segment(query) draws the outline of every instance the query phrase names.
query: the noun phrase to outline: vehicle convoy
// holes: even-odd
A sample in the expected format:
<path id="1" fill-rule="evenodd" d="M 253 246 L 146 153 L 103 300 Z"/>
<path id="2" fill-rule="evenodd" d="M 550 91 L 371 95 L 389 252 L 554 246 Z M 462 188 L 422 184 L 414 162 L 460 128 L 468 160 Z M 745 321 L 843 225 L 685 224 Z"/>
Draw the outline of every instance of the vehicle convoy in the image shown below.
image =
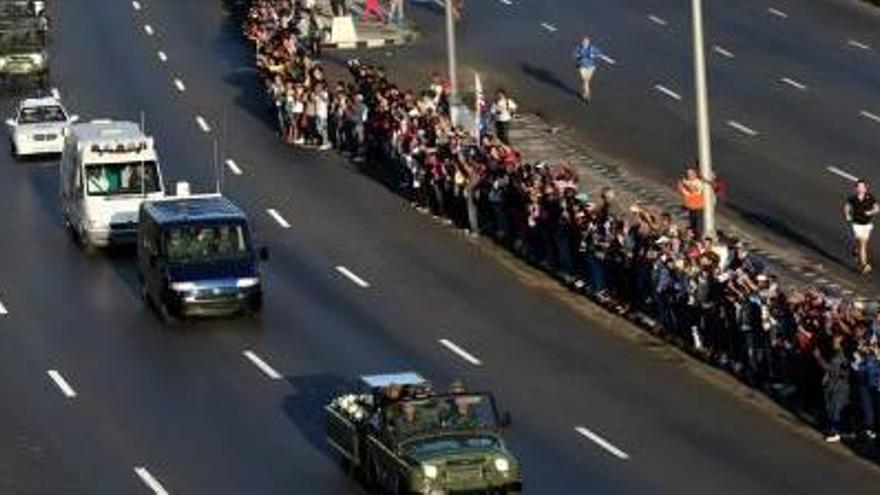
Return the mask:
<path id="1" fill-rule="evenodd" d="M 72 124 L 67 128 L 60 168 L 61 199 L 63 220 L 75 240 L 89 253 L 100 247 L 134 243 L 137 236 L 137 215 L 142 202 L 165 197 L 158 155 L 152 138 L 145 135 L 137 124 L 130 122 L 106 120 L 94 120 L 87 123 Z"/>
<path id="2" fill-rule="evenodd" d="M 172 320 L 195 316 L 221 316 L 244 313 L 257 314 L 262 308 L 262 287 L 258 260 L 268 259 L 267 249 L 254 250 L 246 216 L 236 205 L 220 194 L 188 195 L 187 186 L 178 187 L 178 195 L 144 202 L 140 210 L 138 225 L 137 260 L 139 286 L 143 299 L 158 310 L 163 319 Z"/>
<path id="3" fill-rule="evenodd" d="M 490 394 L 454 390 L 445 394 L 435 392 L 424 378 L 412 372 L 406 373 L 365 376 L 360 379 L 360 391 L 338 397 L 325 407 L 327 419 L 327 437 L 329 445 L 342 456 L 345 465 L 358 475 L 372 488 L 392 494 L 417 494 L 486 493 L 505 494 L 520 493 L 522 489 L 521 471 L 517 459 L 507 450 L 500 430 L 509 423 L 509 418 L 499 419 L 494 399 Z"/>
<path id="4" fill-rule="evenodd" d="M 30 18 L 9 20 L 0 17 L 0 82 L 10 84 L 14 82 L 29 83 L 36 82 L 45 88 L 49 83 L 49 67 L 47 46 L 47 37 L 45 27 L 39 19 Z"/>
<path id="5" fill-rule="evenodd" d="M 64 146 L 64 132 L 67 126 L 77 121 L 77 116 L 68 114 L 58 97 L 54 96 L 27 98 L 20 102 L 14 116 L 5 121 L 10 132 L 10 144 L 13 155 L 17 158 L 28 155 L 62 153 Z"/>

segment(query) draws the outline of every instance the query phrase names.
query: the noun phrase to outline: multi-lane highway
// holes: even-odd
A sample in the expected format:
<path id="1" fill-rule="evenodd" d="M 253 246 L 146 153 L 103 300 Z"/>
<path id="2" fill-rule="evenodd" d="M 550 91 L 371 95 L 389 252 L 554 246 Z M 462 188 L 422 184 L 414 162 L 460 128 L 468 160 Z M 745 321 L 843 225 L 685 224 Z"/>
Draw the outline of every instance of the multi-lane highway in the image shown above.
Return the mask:
<path id="1" fill-rule="evenodd" d="M 252 65 L 252 54 L 218 0 L 83 0 L 54 3 L 54 78 L 72 111 L 84 117 L 136 118 L 145 110 L 148 131 L 156 136 L 167 180 L 188 179 L 197 190 L 212 185 L 211 142 L 224 135 L 225 191 L 245 208 L 256 224 L 257 241 L 272 250 L 266 274 L 266 308 L 261 318 L 166 327 L 139 302 L 132 258 L 124 253 L 88 258 L 69 242 L 61 226 L 56 165 L 50 161 L 21 164 L 0 155 L 0 342 L 0 493 L 190 493 L 195 494 L 362 493 L 335 463 L 324 442 L 321 406 L 356 374 L 414 369 L 442 384 L 460 377 L 472 387 L 493 390 L 514 416 L 509 441 L 523 463 L 529 493 L 685 493 L 710 489 L 716 493 L 876 493 L 879 471 L 838 448 L 830 448 L 779 411 L 739 392 L 723 379 L 706 379 L 693 364 L 632 335 L 636 330 L 581 303 L 573 304 L 543 279 L 498 263 L 496 254 L 431 222 L 335 156 L 291 149 L 278 142 Z M 570 43 L 562 34 L 584 30 L 580 24 L 591 18 L 598 33 L 639 2 L 585 2 L 546 2 L 516 3 L 470 2 L 474 15 L 486 15 L 485 36 L 501 42 L 491 23 L 504 23 L 519 36 L 507 36 L 508 52 L 533 57 L 533 64 L 559 63 L 552 72 L 564 79 Z M 674 37 L 631 15 L 605 49 L 618 60 L 622 80 L 664 65 L 664 54 L 684 66 L 686 55 L 673 55 Z M 658 144 L 654 159 L 672 153 L 658 130 L 613 103 L 625 98 L 625 84 L 598 86 L 606 96 L 583 118 L 598 140 L 601 117 L 625 151 L 648 153 L 645 142 Z M 411 64 L 434 60 L 429 42 L 438 33 L 434 13 L 424 10 L 426 42 L 397 54 Z M 644 114 L 687 121 L 687 112 L 656 96 L 649 85 L 629 97 L 660 109 Z M 545 97 L 548 113 L 570 105 L 565 94 L 539 84 L 521 97 L 535 105 Z M 744 111 L 730 116 L 770 134 L 774 126 Z M 731 32 L 729 46 L 738 60 L 750 58 Z M 803 187 L 833 188 L 833 179 L 821 175 Z M 843 112 L 843 105 L 809 92 L 817 103 Z M 467 48 L 467 56 L 485 62 L 493 52 Z M 685 14 L 655 11 L 673 24 Z M 745 17 L 752 10 L 729 3 L 731 11 Z M 522 71 L 509 73 L 511 86 L 522 83 Z M 741 16 L 738 26 L 748 32 L 755 23 Z M 400 62 L 400 79 L 416 76 Z M 649 36 L 667 37 L 669 44 L 644 41 Z M 632 146 L 626 146 L 622 128 L 630 128 Z M 746 100 L 760 93 L 740 86 Z M 550 34 L 540 22 L 553 23 L 559 30 Z M 517 66 L 519 55 L 498 62 Z M 868 32 L 852 34 L 873 43 Z M 788 22 L 800 22 L 791 8 Z"/>
<path id="2" fill-rule="evenodd" d="M 841 204 L 854 176 L 880 183 L 875 164 L 880 153 L 880 104 L 876 95 L 880 79 L 880 9 L 858 0 L 825 0 L 808 2 L 789 0 L 724 0 L 705 3 L 708 63 L 716 172 L 730 185 L 725 213 L 765 229 L 833 262 L 854 265 L 847 254 Z M 672 184 L 696 157 L 689 1 L 626 0 L 610 2 L 598 0 L 489 0 L 468 2 L 466 17 L 459 30 L 460 71 L 468 81 L 471 69 L 479 71 L 489 87 L 504 85 L 530 111 L 540 112 L 556 123 L 570 126 L 595 147 L 625 162 L 632 171 Z M 588 32 L 613 61 L 599 68 L 595 81 L 595 102 L 588 108 L 578 102 L 578 81 L 572 58 L 575 43 Z M 409 10 L 422 25 L 434 25 L 421 48 L 413 49 L 443 68 L 443 35 L 437 7 L 426 1 Z M 417 69 L 421 59 L 409 58 L 398 62 Z"/>

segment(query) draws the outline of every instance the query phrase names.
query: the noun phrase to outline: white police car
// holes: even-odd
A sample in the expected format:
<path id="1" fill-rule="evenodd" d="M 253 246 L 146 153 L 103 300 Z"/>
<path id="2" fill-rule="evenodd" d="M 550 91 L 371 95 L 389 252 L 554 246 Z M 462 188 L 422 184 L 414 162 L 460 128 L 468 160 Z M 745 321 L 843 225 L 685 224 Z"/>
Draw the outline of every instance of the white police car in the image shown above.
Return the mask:
<path id="1" fill-rule="evenodd" d="M 45 154 L 57 154 L 62 152 L 64 147 L 64 129 L 70 124 L 76 121 L 79 117 L 68 115 L 57 94 L 51 96 L 25 99 L 19 103 L 15 116 L 5 121 L 9 130 L 12 153 L 17 158 L 28 155 Z"/>

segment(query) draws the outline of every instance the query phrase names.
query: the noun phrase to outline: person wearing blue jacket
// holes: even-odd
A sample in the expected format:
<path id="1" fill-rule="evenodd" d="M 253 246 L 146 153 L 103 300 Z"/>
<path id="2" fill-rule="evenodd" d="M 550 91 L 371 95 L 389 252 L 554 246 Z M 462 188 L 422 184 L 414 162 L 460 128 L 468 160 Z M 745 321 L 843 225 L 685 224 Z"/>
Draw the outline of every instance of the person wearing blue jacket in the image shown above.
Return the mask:
<path id="1" fill-rule="evenodd" d="M 574 55 L 582 82 L 583 88 L 583 99 L 589 104 L 592 98 L 591 83 L 598 62 L 603 56 L 601 51 L 591 40 L 589 36 L 584 36 L 583 40 L 580 42 L 575 50 Z"/>

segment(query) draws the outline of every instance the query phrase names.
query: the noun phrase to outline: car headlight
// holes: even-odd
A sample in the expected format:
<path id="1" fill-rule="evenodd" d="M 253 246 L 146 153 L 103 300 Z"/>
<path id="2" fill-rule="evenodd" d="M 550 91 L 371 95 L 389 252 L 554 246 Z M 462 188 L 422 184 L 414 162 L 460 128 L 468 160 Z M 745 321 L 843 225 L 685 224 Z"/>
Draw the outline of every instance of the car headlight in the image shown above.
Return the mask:
<path id="1" fill-rule="evenodd" d="M 245 278 L 241 278 L 236 281 L 236 286 L 239 288 L 248 288 L 253 287 L 259 284 L 259 278 L 253 277 L 249 277 Z"/>
<path id="2" fill-rule="evenodd" d="M 436 465 L 428 464 L 423 464 L 422 467 L 423 473 L 425 477 L 432 480 L 436 479 L 439 475 L 439 470 Z"/>
<path id="3" fill-rule="evenodd" d="M 171 284 L 171 289 L 177 292 L 188 292 L 196 290 L 197 288 L 196 284 L 192 282 L 175 282 Z"/>
<path id="4" fill-rule="evenodd" d="M 0 69 L 4 68 L 7 64 L 8 63 L 8 59 L 4 57 L 0 57 Z"/>
<path id="5" fill-rule="evenodd" d="M 505 458 L 496 458 L 494 461 L 494 466 L 496 470 L 502 473 L 507 473 L 510 469 L 510 465 L 509 461 Z"/>
<path id="6" fill-rule="evenodd" d="M 42 54 L 31 54 L 30 56 L 34 65 L 40 66 L 44 64 L 45 58 Z"/>

